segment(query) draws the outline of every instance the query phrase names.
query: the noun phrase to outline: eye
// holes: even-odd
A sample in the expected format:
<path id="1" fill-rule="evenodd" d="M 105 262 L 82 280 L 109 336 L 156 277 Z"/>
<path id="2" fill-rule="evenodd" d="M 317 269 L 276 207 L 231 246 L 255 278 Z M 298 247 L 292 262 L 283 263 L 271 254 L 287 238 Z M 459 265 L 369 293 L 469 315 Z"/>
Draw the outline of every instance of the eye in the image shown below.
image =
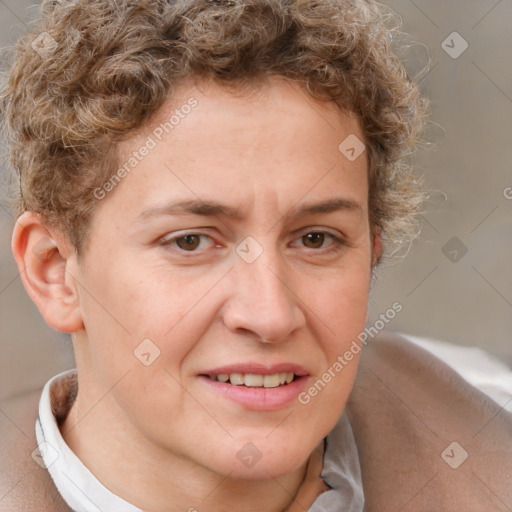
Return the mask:
<path id="1" fill-rule="evenodd" d="M 304 247 L 308 249 L 319 250 L 326 250 L 323 252 L 334 251 L 345 245 L 342 239 L 330 233 L 322 231 L 310 231 L 300 236 L 300 238 L 292 245 L 295 247 Z"/>
<path id="2" fill-rule="evenodd" d="M 193 252 L 211 247 L 214 245 L 214 241 L 209 236 L 195 233 L 189 233 L 178 236 L 166 237 L 161 239 L 161 245 L 165 246 L 169 246 L 180 251 L 187 252 Z"/>
<path id="3" fill-rule="evenodd" d="M 316 249 L 322 248 L 326 238 L 326 234 L 319 232 L 312 232 L 300 237 L 305 246 L 309 248 Z"/>
<path id="4" fill-rule="evenodd" d="M 200 244 L 201 240 L 200 236 L 195 234 L 186 235 L 178 238 L 175 241 L 176 244 L 180 249 L 188 251 L 192 251 L 198 248 Z"/>

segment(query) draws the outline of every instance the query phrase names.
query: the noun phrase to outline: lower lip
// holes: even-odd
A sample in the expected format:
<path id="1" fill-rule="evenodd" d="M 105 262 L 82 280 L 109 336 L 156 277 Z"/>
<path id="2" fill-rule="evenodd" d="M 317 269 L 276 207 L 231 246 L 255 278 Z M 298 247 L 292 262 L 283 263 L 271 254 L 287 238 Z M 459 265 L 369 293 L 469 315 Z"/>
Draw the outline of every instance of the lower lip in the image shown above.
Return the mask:
<path id="1" fill-rule="evenodd" d="M 205 376 L 200 376 L 200 379 L 215 392 L 239 404 L 245 408 L 250 410 L 265 411 L 272 411 L 281 409 L 296 400 L 301 391 L 305 388 L 308 378 L 307 376 L 302 376 L 297 378 L 291 383 L 273 388 L 238 386 L 213 380 Z"/>

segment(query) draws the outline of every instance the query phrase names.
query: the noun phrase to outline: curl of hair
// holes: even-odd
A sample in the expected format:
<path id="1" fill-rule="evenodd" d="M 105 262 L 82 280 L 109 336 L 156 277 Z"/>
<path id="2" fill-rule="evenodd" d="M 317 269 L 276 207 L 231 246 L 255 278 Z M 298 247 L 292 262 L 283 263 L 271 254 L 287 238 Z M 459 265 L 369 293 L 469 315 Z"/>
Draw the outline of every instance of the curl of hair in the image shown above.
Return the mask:
<path id="1" fill-rule="evenodd" d="M 17 214 L 27 210 L 40 214 L 48 224 L 63 229 L 79 256 L 85 248 L 90 222 L 97 201 L 93 192 L 111 177 L 118 164 L 116 145 L 136 133 L 172 95 L 173 89 L 187 78 L 213 79 L 239 95 L 274 76 L 285 77 L 300 85 L 317 99 L 334 102 L 343 110 L 357 114 L 365 137 L 369 171 L 369 198 L 370 224 L 382 230 L 386 247 L 411 240 L 417 232 L 415 219 L 423 200 L 420 181 L 413 173 L 410 161 L 426 116 L 426 103 L 393 50 L 393 36 L 399 32 L 388 9 L 370 0 L 91 0 L 68 1 L 44 1 L 44 15 L 32 31 L 25 35 L 14 48 L 10 69 L 0 95 L 0 111 L 10 147 L 11 165 L 20 173 L 20 194 L 16 201 Z M 39 35 L 50 47 L 45 56 L 35 51 L 32 46 Z"/>

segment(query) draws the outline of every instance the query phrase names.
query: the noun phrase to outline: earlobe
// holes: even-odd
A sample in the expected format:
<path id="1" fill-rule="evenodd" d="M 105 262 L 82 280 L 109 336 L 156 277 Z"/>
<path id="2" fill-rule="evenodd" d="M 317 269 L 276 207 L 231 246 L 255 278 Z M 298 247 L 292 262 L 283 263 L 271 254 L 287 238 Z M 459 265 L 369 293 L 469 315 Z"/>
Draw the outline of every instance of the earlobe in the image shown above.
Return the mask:
<path id="1" fill-rule="evenodd" d="M 74 251 L 70 250 L 69 246 L 64 237 L 45 225 L 41 218 L 32 212 L 26 212 L 17 219 L 12 238 L 12 251 L 18 267 L 23 284 L 28 294 L 38 308 L 48 325 L 59 331 L 68 333 L 75 332 L 83 328 L 76 284 L 68 272 L 68 268 L 74 259 Z"/>

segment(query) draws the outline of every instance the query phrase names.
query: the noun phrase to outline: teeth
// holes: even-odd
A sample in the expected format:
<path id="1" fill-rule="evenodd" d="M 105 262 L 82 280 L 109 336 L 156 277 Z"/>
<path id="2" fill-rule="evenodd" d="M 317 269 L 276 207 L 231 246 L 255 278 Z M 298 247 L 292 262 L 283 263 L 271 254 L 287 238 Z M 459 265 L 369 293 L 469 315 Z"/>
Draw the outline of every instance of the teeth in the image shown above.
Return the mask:
<path id="1" fill-rule="evenodd" d="M 233 373 L 229 375 L 229 377 L 231 384 L 236 385 L 243 385 L 244 383 L 244 378 L 243 374 L 237 373 Z"/>
<path id="2" fill-rule="evenodd" d="M 280 375 L 278 374 L 274 374 L 270 375 L 265 375 L 263 379 L 263 386 L 267 388 L 274 387 L 276 387 L 280 385 Z M 293 379 L 293 375 L 292 373 L 292 377 Z"/>
<path id="3" fill-rule="evenodd" d="M 233 385 L 238 385 L 236 386 L 244 385 L 248 387 L 259 387 L 272 388 L 291 383 L 294 378 L 294 373 L 278 373 L 270 375 L 247 374 L 235 373 L 231 374 L 221 374 L 210 377 L 214 380 L 225 383 L 229 382 Z"/>
<path id="4" fill-rule="evenodd" d="M 264 385 L 264 376 L 255 374 L 245 374 L 243 377 L 243 382 L 246 386 L 253 387 L 260 387 Z"/>

